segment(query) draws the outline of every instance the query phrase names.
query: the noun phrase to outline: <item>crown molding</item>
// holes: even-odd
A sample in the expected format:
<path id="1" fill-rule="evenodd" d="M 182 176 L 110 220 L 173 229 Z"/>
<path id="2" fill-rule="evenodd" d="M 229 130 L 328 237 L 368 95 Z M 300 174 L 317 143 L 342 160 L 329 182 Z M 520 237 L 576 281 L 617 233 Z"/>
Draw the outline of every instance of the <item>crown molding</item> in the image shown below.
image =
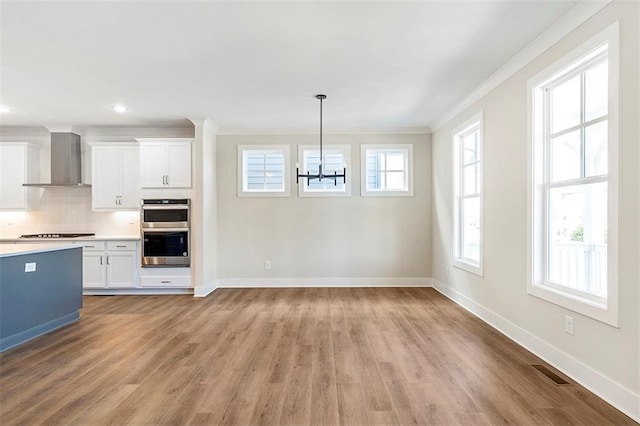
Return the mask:
<path id="1" fill-rule="evenodd" d="M 214 121 L 209 118 L 194 118 L 188 117 L 188 120 L 192 122 L 194 126 L 201 126 L 217 134 L 220 132 L 220 128 Z"/>
<path id="2" fill-rule="evenodd" d="M 51 133 L 73 133 L 78 135 L 82 134 L 81 130 L 77 127 L 73 125 L 69 124 L 45 124 L 44 127 Z"/>
<path id="3" fill-rule="evenodd" d="M 472 91 L 460 102 L 439 117 L 429 126 L 434 132 L 454 118 L 494 89 L 539 56 L 590 18 L 611 2 L 613 0 L 583 0 L 574 7 L 529 44 Z"/>
<path id="4" fill-rule="evenodd" d="M 227 128 L 219 131 L 217 135 L 234 136 L 246 136 L 269 135 L 319 135 L 317 130 L 310 131 L 308 130 L 285 128 L 245 129 L 241 129 Z M 373 135 L 396 134 L 415 134 L 420 135 L 433 133 L 429 127 L 414 127 L 408 128 L 387 129 L 376 131 L 375 129 L 365 130 L 346 130 L 342 131 L 338 129 L 328 130 L 323 130 L 323 135 Z"/>

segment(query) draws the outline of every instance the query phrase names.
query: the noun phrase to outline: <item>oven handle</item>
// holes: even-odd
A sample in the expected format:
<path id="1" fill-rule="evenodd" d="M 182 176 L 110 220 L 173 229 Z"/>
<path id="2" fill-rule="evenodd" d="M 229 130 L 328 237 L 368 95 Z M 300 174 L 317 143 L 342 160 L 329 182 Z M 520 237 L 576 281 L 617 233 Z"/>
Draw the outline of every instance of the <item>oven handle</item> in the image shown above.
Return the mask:
<path id="1" fill-rule="evenodd" d="M 181 205 L 142 205 L 142 209 L 145 210 L 182 210 L 186 209 L 187 210 L 189 209 L 189 205 L 179 204 Z"/>
<path id="2" fill-rule="evenodd" d="M 142 232 L 145 233 L 150 233 L 169 232 L 187 232 L 191 230 L 188 228 L 142 228 Z"/>
<path id="3" fill-rule="evenodd" d="M 189 221 L 182 221 L 178 222 L 141 222 L 141 229 L 156 229 L 177 228 L 185 228 L 185 229 L 189 228 Z"/>

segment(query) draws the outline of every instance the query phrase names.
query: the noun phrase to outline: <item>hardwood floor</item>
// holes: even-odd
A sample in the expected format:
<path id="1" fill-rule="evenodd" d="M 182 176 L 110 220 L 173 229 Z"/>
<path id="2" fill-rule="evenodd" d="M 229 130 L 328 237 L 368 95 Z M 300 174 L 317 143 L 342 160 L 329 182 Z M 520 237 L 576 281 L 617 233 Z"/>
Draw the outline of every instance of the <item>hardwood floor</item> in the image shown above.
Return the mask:
<path id="1" fill-rule="evenodd" d="M 390 425 L 424 424 L 465 425 L 502 424 L 587 424 L 591 425 L 636 424 L 630 419 L 577 384 L 558 386 L 530 365 L 544 363 L 432 289 L 364 288 L 324 288 L 316 289 L 219 289 L 203 300 L 185 296 L 153 296 L 85 297 L 81 321 L 0 355 L 0 424 L 75 424 L 79 425 L 172 424 L 299 425 L 303 424 Z"/>

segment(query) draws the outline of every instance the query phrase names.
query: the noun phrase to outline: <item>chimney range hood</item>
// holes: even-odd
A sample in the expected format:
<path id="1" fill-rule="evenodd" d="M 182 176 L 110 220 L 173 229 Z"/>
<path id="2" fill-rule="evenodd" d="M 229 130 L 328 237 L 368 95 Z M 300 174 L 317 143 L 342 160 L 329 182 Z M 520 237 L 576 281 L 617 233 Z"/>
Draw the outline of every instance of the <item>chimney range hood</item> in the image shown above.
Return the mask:
<path id="1" fill-rule="evenodd" d="M 81 163 L 80 136 L 74 133 L 68 132 L 51 132 L 51 183 L 26 183 L 22 186 L 29 187 L 90 187 L 90 184 L 81 183 Z"/>

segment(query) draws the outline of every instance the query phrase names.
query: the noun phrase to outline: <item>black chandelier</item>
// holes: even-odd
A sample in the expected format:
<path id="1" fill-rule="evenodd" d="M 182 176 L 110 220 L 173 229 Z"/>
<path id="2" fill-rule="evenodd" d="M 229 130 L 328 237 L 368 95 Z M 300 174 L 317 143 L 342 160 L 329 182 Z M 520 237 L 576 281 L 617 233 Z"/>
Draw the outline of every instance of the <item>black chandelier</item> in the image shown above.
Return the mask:
<path id="1" fill-rule="evenodd" d="M 323 94 L 319 94 L 314 97 L 320 100 L 320 162 L 318 172 L 317 174 L 310 174 L 308 170 L 306 174 L 300 174 L 297 166 L 296 170 L 297 176 L 296 181 L 299 185 L 299 178 L 307 178 L 307 184 L 308 186 L 310 181 L 316 179 L 320 182 L 324 179 L 332 179 L 337 187 L 337 179 L 342 178 L 344 183 L 346 183 L 346 167 L 343 168 L 343 173 L 339 174 L 335 170 L 333 174 L 324 174 L 323 169 L 323 145 L 322 138 L 323 134 L 322 129 L 322 102 L 327 96 Z M 304 161 L 303 166 L 304 168 Z"/>

